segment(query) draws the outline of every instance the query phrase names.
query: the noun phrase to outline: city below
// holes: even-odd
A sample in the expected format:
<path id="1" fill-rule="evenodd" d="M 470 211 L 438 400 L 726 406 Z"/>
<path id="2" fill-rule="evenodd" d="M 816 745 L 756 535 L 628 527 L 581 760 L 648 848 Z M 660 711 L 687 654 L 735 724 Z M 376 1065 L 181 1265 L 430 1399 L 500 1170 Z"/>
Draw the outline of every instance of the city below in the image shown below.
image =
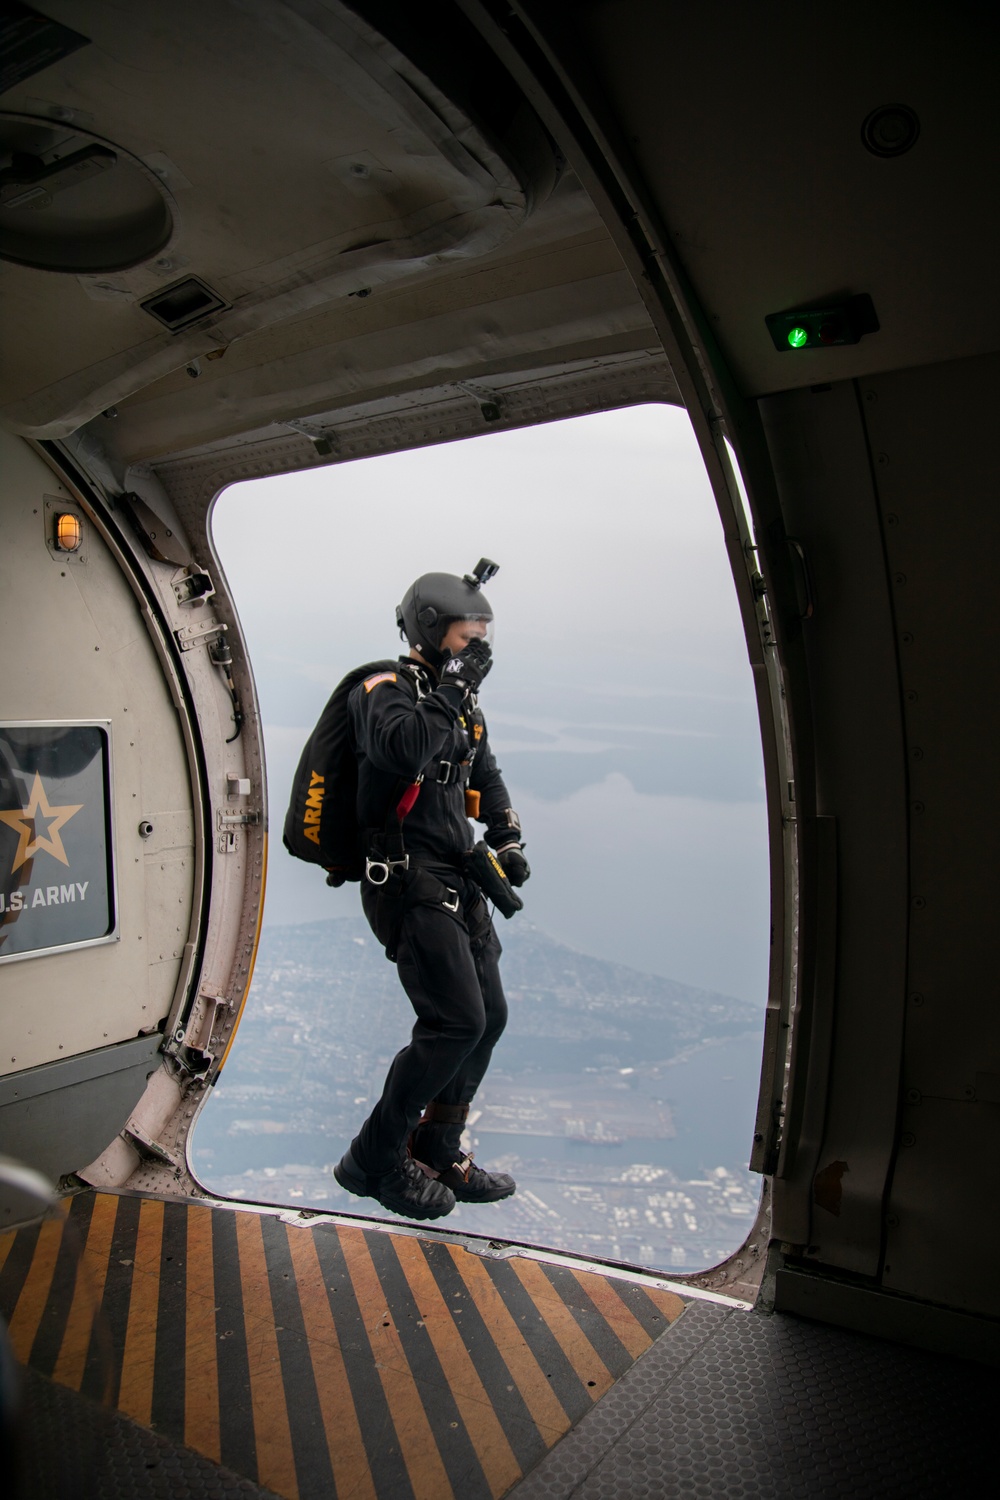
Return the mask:
<path id="1" fill-rule="evenodd" d="M 467 1143 L 483 1166 L 514 1173 L 518 1194 L 498 1205 L 459 1205 L 446 1220 L 447 1228 L 665 1271 L 697 1271 L 718 1262 L 741 1245 L 756 1212 L 760 1181 L 746 1171 L 760 1054 L 762 1013 L 752 1005 L 576 953 L 518 919 L 504 926 L 502 971 L 512 1017 L 470 1115 Z M 343 1193 L 331 1171 L 377 1097 L 391 1057 L 408 1036 L 413 1014 L 390 965 L 360 917 L 265 929 L 250 997 L 233 1052 L 198 1124 L 191 1157 L 196 1174 L 211 1192 L 236 1199 L 385 1217 L 379 1204 Z"/>

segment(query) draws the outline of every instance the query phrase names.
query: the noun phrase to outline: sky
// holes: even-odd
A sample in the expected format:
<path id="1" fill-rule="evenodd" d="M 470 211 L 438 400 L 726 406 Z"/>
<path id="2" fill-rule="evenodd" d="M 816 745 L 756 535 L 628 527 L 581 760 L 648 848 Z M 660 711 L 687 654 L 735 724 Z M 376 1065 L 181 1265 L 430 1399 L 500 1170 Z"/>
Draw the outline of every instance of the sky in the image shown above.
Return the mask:
<path id="1" fill-rule="evenodd" d="M 332 892 L 320 871 L 287 855 L 280 837 L 292 774 L 305 740 L 335 684 L 353 666 L 402 651 L 394 609 L 415 576 L 432 570 L 465 574 L 485 554 L 501 566 L 485 591 L 495 614 L 494 666 L 480 694 L 490 738 L 522 824 L 533 877 L 523 891 L 526 920 L 582 952 L 763 1004 L 766 996 L 769 921 L 766 831 L 761 750 L 750 669 L 718 513 L 685 411 L 656 404 L 232 486 L 215 503 L 212 534 L 247 637 L 264 723 L 271 835 L 265 925 L 352 914 L 360 904 L 356 885 Z"/>

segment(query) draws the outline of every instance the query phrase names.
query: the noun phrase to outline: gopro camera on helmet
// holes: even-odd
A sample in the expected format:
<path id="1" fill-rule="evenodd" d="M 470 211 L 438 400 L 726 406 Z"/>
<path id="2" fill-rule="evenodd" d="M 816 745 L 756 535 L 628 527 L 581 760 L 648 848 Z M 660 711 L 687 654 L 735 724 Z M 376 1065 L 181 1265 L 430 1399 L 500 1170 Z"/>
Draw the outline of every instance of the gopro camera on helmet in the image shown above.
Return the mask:
<path id="1" fill-rule="evenodd" d="M 474 589 L 478 589 L 498 573 L 499 565 L 486 558 L 481 558 L 472 573 L 464 575 L 464 582 Z"/>
<path id="2" fill-rule="evenodd" d="M 463 577 L 442 573 L 423 574 L 410 586 L 396 611 L 396 620 L 402 637 L 433 666 L 440 667 L 447 653 L 441 650 L 441 643 L 450 625 L 457 620 L 480 620 L 489 627 L 493 620 L 493 613 L 488 601 L 481 591 L 482 585 L 498 572 L 498 565 L 487 558 L 481 558 L 472 573 Z"/>

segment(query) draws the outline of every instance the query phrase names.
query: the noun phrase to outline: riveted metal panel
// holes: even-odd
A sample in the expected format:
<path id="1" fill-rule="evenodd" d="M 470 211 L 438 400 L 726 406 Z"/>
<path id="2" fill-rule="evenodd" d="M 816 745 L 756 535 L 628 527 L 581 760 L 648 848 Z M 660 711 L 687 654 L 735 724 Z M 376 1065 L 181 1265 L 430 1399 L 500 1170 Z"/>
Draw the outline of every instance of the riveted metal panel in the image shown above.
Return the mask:
<path id="1" fill-rule="evenodd" d="M 775 463 L 785 528 L 801 568 L 800 631 L 807 659 L 815 746 L 815 785 L 797 787 L 798 817 L 819 817 L 825 837 L 812 839 L 812 861 L 802 870 L 803 902 L 800 1000 L 795 1025 L 785 1168 L 775 1185 L 775 1232 L 819 1261 L 870 1275 L 877 1273 L 881 1249 L 882 1203 L 893 1153 L 905 982 L 907 908 L 905 763 L 890 586 L 887 578 L 879 515 L 856 389 L 849 383 L 771 398 L 763 403 L 765 426 Z M 817 1174 L 834 1173 L 837 1199 L 832 1206 L 813 1185 Z"/>
<path id="2" fill-rule="evenodd" d="M 997 1007 L 996 941 L 998 817 L 997 752 L 1000 729 L 997 683 L 1000 636 L 996 606 L 996 559 L 1000 553 L 1000 510 L 996 502 L 996 459 L 989 444 L 975 440 L 975 413 L 1000 402 L 1000 359 L 994 356 L 874 378 L 862 383 L 863 404 L 877 475 L 896 621 L 905 717 L 909 811 L 909 938 L 906 1019 L 896 1170 L 888 1203 L 884 1284 L 948 1306 L 998 1314 L 996 1247 L 1000 1231 L 993 1185 L 1000 1146 L 1000 1108 L 989 1100 L 988 1076 L 1000 1074 L 1000 1012 Z"/>
<path id="3" fill-rule="evenodd" d="M 48 544 L 53 515 L 45 500 L 70 493 L 22 439 L 1 438 L 4 480 L 0 508 L 0 588 L 5 618 L 17 636 L 4 658 L 4 719 L 32 723 L 78 721 L 105 724 L 114 750 L 110 795 L 117 873 L 117 941 L 69 952 L 45 953 L 6 967 L 0 1011 L 4 1050 L 0 1057 L 0 1076 L 131 1039 L 165 1019 L 175 988 L 181 963 L 177 944 L 159 944 L 166 922 L 147 930 L 147 908 L 169 908 L 171 939 L 177 926 L 189 928 L 194 892 L 193 859 L 148 859 L 140 824 L 163 812 L 192 814 L 190 774 L 177 713 L 133 590 L 96 524 L 84 514 L 84 561 L 70 567 Z M 43 847 L 34 855 L 32 881 L 45 887 L 74 873 Z"/>

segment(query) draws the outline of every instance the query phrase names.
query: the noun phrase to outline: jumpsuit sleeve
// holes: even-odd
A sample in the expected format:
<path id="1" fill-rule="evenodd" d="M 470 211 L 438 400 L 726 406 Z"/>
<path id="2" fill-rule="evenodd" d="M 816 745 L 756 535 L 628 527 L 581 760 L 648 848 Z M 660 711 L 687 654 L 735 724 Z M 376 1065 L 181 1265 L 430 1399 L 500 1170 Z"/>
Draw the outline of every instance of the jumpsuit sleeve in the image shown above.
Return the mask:
<path id="1" fill-rule="evenodd" d="M 521 832 L 510 825 L 507 815 L 511 808 L 510 796 L 489 743 L 488 736 L 484 725 L 484 732 L 470 777 L 470 787 L 481 794 L 480 820 L 486 823 L 485 840 L 490 847 L 498 849 L 513 842 L 521 843 Z"/>
<path id="2" fill-rule="evenodd" d="M 386 673 L 378 680 L 370 679 L 356 687 L 350 695 L 350 709 L 356 745 L 378 770 L 413 780 L 450 745 L 459 713 L 445 691 L 436 689 L 418 702 L 395 674 Z"/>

